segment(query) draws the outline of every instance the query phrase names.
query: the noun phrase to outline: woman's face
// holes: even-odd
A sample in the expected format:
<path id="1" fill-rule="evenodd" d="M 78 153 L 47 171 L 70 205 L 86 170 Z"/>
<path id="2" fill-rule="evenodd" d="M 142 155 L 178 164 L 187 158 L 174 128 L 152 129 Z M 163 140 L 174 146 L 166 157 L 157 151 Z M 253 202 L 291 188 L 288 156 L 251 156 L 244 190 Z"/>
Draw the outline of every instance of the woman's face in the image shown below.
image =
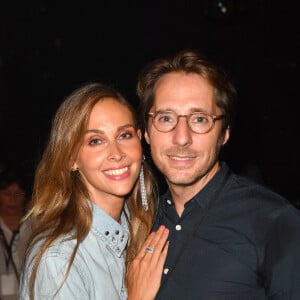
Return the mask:
<path id="1" fill-rule="evenodd" d="M 0 189 L 0 215 L 4 216 L 21 216 L 23 213 L 25 198 L 25 193 L 23 189 L 16 183 L 12 183 L 7 187 L 3 189 Z"/>
<path id="2" fill-rule="evenodd" d="M 90 200 L 94 202 L 104 209 L 112 204 L 116 201 L 124 201 L 124 197 L 130 192 L 139 174 L 141 163 L 142 154 L 141 139 L 141 132 L 136 130 L 134 119 L 131 112 L 126 106 L 111 98 L 106 98 L 99 101 L 94 107 L 90 116 L 87 129 L 77 159 L 72 167 L 78 170 L 89 192 Z"/>

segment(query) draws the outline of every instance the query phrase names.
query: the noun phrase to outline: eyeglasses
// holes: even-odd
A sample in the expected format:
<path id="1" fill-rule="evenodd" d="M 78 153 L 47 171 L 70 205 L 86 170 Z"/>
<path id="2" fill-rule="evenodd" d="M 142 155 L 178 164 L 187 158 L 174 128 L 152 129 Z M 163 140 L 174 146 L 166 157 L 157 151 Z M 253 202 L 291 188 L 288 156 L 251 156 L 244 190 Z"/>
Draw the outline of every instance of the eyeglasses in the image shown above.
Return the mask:
<path id="1" fill-rule="evenodd" d="M 195 112 L 188 115 L 179 115 L 173 111 L 157 111 L 154 113 L 148 113 L 147 116 L 152 117 L 154 126 L 158 131 L 163 132 L 169 132 L 175 129 L 178 123 L 180 117 L 183 117 L 187 119 L 187 123 L 191 131 L 200 134 L 204 134 L 208 132 L 212 129 L 214 125 L 216 120 L 222 119 L 225 115 L 211 115 L 207 113 L 201 112 Z"/>

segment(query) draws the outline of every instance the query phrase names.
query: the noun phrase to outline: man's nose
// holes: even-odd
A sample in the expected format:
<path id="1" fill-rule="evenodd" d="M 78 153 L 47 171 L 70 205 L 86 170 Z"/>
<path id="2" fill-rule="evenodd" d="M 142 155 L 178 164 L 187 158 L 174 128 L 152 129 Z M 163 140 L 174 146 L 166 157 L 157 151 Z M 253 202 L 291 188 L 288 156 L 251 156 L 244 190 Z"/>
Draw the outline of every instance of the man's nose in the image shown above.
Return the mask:
<path id="1" fill-rule="evenodd" d="M 174 143 L 181 146 L 185 146 L 191 144 L 192 142 L 192 138 L 191 131 L 188 124 L 187 120 L 187 116 L 179 116 L 178 118 L 178 122 L 176 127 L 174 130 L 174 135 L 173 139 Z"/>

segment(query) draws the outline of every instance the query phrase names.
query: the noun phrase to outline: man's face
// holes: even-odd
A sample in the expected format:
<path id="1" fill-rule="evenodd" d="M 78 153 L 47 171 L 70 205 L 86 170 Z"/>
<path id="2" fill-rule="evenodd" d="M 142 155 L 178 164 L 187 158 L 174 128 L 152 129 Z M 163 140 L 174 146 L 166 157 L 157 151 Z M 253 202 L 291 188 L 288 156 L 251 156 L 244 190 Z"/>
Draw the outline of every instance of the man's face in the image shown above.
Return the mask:
<path id="1" fill-rule="evenodd" d="M 169 186 L 189 186 L 194 185 L 201 181 L 204 183 L 209 180 L 218 167 L 218 157 L 221 146 L 226 143 L 229 137 L 229 130 L 227 129 L 224 137 L 221 132 L 222 124 L 222 120 L 217 120 L 211 130 L 204 134 L 199 134 L 194 132 L 188 127 L 187 118 L 180 117 L 176 128 L 168 132 L 161 132 L 156 129 L 153 124 L 153 120 L 150 116 L 148 123 L 148 130 L 145 134 L 146 141 L 150 144 L 151 154 L 154 162 L 157 167 L 165 176 Z M 203 112 L 215 115 L 222 115 L 221 110 L 216 105 L 214 98 L 214 89 L 207 80 L 196 74 L 177 73 L 173 72 L 168 74 L 161 78 L 157 85 L 153 107 L 151 108 L 150 112 L 170 110 L 180 115 L 188 115 L 194 112 Z"/>
<path id="2" fill-rule="evenodd" d="M 0 189 L 0 215 L 11 216 L 21 216 L 23 213 L 25 198 L 25 193 L 23 189 L 17 183 L 13 183 L 7 187 L 3 189 Z"/>

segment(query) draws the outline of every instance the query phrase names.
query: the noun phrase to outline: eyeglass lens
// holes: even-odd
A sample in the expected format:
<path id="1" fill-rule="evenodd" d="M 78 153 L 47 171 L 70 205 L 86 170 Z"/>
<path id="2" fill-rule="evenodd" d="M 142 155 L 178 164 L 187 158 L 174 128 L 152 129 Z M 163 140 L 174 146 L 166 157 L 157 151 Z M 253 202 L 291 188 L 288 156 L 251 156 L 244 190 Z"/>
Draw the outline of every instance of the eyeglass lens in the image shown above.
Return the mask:
<path id="1" fill-rule="evenodd" d="M 157 111 L 153 116 L 154 124 L 158 131 L 167 132 L 173 130 L 176 126 L 180 117 L 184 117 L 187 118 L 188 125 L 193 132 L 200 133 L 205 133 L 212 128 L 214 122 L 214 118 L 210 115 L 201 112 L 197 112 L 187 115 L 178 115 L 172 111 Z"/>

